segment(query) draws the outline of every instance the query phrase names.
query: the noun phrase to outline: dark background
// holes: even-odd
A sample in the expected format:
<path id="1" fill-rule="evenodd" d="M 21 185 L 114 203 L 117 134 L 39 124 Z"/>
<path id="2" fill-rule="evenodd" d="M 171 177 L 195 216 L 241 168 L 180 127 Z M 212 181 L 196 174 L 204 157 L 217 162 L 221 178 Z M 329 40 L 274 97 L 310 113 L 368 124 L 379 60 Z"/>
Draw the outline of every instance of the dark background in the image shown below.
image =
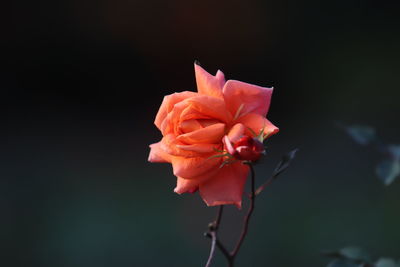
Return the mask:
<path id="1" fill-rule="evenodd" d="M 1 4 L 0 105 L 1 130 L 0 157 L 0 266 L 116 267 L 135 266 L 204 266 L 209 250 L 209 241 L 201 235 L 217 209 L 206 207 L 197 194 L 179 196 L 173 193 L 175 180 L 169 165 L 147 163 L 148 145 L 162 138 L 152 122 L 164 95 L 185 90 L 195 90 L 193 62 L 196 58 L 211 74 L 221 69 L 227 78 L 275 88 L 268 118 L 282 130 L 268 142 L 268 157 L 264 164 L 257 166 L 258 183 L 270 173 L 282 154 L 296 147 L 301 148 L 298 157 L 288 171 L 259 197 L 249 235 L 238 258 L 238 266 L 324 266 L 328 261 L 319 254 L 321 250 L 353 245 L 364 247 L 374 256 L 400 257 L 400 180 L 385 188 L 377 178 L 373 169 L 380 156 L 365 148 L 358 146 L 335 126 L 335 122 L 367 124 L 376 127 L 379 135 L 387 142 L 400 143 L 399 111 L 400 29 L 399 2 L 358 0 L 342 1 L 166 1 L 91 0 L 47 1 L 15 1 Z M 222 223 L 222 239 L 233 245 L 243 214 L 230 207 Z M 222 256 L 218 254 L 215 266 L 223 266 Z"/>

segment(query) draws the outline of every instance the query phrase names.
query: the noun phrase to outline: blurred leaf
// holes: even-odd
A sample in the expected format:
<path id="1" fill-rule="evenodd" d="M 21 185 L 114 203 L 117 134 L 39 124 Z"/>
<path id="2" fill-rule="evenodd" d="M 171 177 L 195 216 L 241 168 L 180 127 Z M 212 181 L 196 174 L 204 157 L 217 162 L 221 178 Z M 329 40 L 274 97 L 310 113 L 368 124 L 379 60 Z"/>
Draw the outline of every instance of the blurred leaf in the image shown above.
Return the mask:
<path id="1" fill-rule="evenodd" d="M 356 247 L 346 247 L 339 250 L 340 255 L 341 255 L 345 258 L 353 260 L 360 261 L 369 262 L 370 260 L 369 254 L 360 248 Z"/>
<path id="2" fill-rule="evenodd" d="M 351 136 L 354 141 L 362 145 L 366 145 L 372 142 L 376 137 L 375 133 L 375 129 L 369 126 L 355 125 L 351 126 L 344 126 L 344 128 L 349 135 Z"/>
<path id="3" fill-rule="evenodd" d="M 372 263 L 368 254 L 363 250 L 357 247 L 346 247 L 336 251 L 331 251 L 323 252 L 324 255 L 335 258 L 332 262 L 329 263 L 327 267 L 400 267 L 400 261 L 396 263 L 395 259 L 387 258 L 380 258 L 376 263 Z"/>
<path id="4" fill-rule="evenodd" d="M 376 167 L 376 172 L 379 178 L 383 181 L 385 185 L 390 185 L 400 174 L 400 161 L 395 159 L 393 160 L 385 160 L 379 163 Z"/>
<path id="5" fill-rule="evenodd" d="M 394 159 L 400 160 L 400 145 L 390 145 L 389 144 L 388 149 L 391 155 Z"/>
<path id="6" fill-rule="evenodd" d="M 370 262 L 370 256 L 365 251 L 358 247 L 348 246 L 350 247 L 345 247 L 339 250 L 335 251 L 331 251 L 323 252 L 323 255 L 343 260 L 349 260 L 359 262 Z"/>
<path id="7" fill-rule="evenodd" d="M 400 265 L 395 262 L 395 260 L 388 258 L 382 258 L 380 259 L 376 262 L 375 267 L 400 267 Z"/>
<path id="8" fill-rule="evenodd" d="M 327 267 L 361 267 L 364 265 L 348 261 L 344 259 L 336 259 L 328 264 Z"/>

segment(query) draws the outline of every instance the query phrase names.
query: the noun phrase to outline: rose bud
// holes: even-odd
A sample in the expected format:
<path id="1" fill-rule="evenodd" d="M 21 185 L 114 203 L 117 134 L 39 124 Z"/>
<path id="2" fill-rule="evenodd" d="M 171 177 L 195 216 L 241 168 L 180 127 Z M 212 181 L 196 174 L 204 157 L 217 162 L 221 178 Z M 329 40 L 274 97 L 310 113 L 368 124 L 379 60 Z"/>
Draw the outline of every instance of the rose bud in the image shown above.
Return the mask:
<path id="1" fill-rule="evenodd" d="M 261 156 L 261 155 L 265 154 L 265 150 L 263 145 L 258 139 L 247 136 L 243 136 L 232 145 L 227 135 L 224 138 L 224 142 L 227 150 L 235 159 L 254 162 L 258 160 Z"/>

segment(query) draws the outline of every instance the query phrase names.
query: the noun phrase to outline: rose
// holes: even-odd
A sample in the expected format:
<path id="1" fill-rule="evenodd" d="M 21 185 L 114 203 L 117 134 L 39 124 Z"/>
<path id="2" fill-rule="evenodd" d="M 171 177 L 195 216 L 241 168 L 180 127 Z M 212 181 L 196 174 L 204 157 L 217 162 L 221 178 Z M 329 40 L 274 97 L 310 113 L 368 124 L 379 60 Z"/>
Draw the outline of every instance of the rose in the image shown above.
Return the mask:
<path id="1" fill-rule="evenodd" d="M 261 155 L 265 154 L 265 149 L 262 142 L 258 139 L 253 137 L 247 136 L 243 136 L 232 145 L 231 141 L 229 139 L 226 135 L 223 140 L 225 146 L 228 153 L 238 160 L 249 161 L 254 162 L 260 159 Z"/>
<path id="2" fill-rule="evenodd" d="M 227 151 L 223 141 L 224 135 L 230 142 L 235 143 L 245 136 L 253 137 L 255 133 L 259 133 L 263 136 L 270 136 L 279 130 L 265 118 L 269 108 L 273 89 L 258 86 L 234 80 L 225 81 L 224 74 L 219 70 L 214 77 L 195 63 L 195 73 L 198 93 L 186 91 L 165 96 L 155 120 L 155 124 L 164 136 L 160 142 L 150 145 L 151 150 L 148 161 L 153 162 L 167 162 L 172 164 L 174 174 L 177 178 L 177 184 L 174 191 L 179 194 L 187 192 L 194 192 L 198 190 L 202 198 L 208 206 L 233 204 L 240 208 L 244 185 L 248 175 L 249 167 L 240 161 L 236 161 L 230 164 L 222 164 L 226 158 L 217 156 Z"/>

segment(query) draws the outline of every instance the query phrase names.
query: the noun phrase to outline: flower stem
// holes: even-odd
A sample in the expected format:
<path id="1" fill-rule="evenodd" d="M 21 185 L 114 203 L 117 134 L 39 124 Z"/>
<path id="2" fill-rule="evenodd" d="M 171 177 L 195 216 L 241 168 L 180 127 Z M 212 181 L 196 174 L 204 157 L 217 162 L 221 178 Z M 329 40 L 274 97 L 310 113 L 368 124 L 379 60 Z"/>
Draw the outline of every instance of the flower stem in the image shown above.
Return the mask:
<path id="1" fill-rule="evenodd" d="M 218 211 L 217 216 L 215 220 L 209 224 L 209 232 L 206 233 L 206 236 L 211 237 L 212 241 L 211 243 L 211 247 L 209 257 L 205 266 L 206 267 L 210 267 L 213 258 L 215 253 L 215 247 L 218 246 L 224 254 L 229 256 L 229 254 L 222 244 L 217 238 L 217 233 L 222 216 L 223 210 L 223 205 L 220 205 Z"/>
<path id="2" fill-rule="evenodd" d="M 244 222 L 241 234 L 239 239 L 235 247 L 230 254 L 233 262 L 238 253 L 241 246 L 247 234 L 248 230 L 249 222 L 255 206 L 255 196 L 256 198 L 255 191 L 255 173 L 252 164 L 248 164 L 250 168 L 251 172 L 251 188 L 250 201 L 250 205 L 246 215 L 244 219 Z"/>
<path id="3" fill-rule="evenodd" d="M 217 216 L 215 220 L 209 224 L 209 231 L 204 236 L 211 238 L 212 242 L 211 243 L 210 255 L 206 264 L 205 267 L 210 267 L 215 253 L 215 248 L 218 247 L 224 255 L 228 262 L 228 267 L 233 267 L 235 259 L 246 236 L 248 231 L 249 223 L 252 214 L 254 210 L 256 193 L 255 195 L 255 173 L 253 167 L 251 163 L 246 163 L 249 165 L 251 172 L 251 186 L 250 203 L 249 208 L 246 215 L 244 219 L 243 227 L 239 238 L 237 243 L 233 250 L 229 252 L 220 241 L 217 235 L 218 229 L 220 224 L 223 211 L 223 205 L 219 206 Z"/>

